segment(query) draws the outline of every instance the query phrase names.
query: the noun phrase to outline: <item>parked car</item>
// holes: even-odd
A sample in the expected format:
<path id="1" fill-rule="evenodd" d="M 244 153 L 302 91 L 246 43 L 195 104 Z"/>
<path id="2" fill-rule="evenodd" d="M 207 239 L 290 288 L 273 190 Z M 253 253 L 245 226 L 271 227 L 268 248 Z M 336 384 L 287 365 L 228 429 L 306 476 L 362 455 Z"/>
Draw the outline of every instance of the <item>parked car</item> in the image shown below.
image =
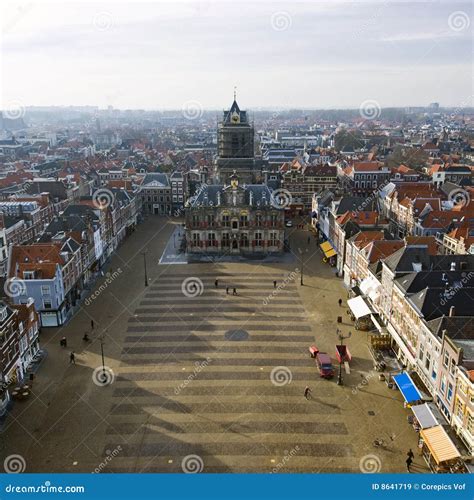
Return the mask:
<path id="1" fill-rule="evenodd" d="M 318 352 L 316 355 L 316 363 L 318 367 L 320 374 L 321 378 L 331 379 L 334 375 L 334 369 L 331 360 L 330 356 L 326 353 Z"/>
<path id="2" fill-rule="evenodd" d="M 291 227 L 293 226 L 293 222 L 291 220 L 287 220 L 285 223 L 286 227 Z"/>

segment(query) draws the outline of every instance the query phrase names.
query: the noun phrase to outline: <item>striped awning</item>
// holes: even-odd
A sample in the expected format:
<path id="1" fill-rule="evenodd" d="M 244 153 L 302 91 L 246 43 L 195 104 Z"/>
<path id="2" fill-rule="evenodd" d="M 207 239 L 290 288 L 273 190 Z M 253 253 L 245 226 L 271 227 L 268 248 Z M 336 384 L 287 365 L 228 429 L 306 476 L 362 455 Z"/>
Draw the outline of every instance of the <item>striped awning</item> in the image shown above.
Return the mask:
<path id="1" fill-rule="evenodd" d="M 455 459 L 461 457 L 459 452 L 441 425 L 437 425 L 437 426 L 421 430 L 420 434 L 437 464 Z"/>

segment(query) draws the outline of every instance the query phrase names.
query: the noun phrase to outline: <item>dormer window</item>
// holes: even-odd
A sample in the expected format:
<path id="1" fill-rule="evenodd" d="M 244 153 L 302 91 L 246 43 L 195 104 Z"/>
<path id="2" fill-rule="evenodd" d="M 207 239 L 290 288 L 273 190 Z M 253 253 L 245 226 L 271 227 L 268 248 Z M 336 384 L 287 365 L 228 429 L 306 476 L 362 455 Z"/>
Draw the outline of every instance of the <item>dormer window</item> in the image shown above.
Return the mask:
<path id="1" fill-rule="evenodd" d="M 23 274 L 23 279 L 28 280 L 36 279 L 35 278 L 35 271 L 24 271 Z"/>

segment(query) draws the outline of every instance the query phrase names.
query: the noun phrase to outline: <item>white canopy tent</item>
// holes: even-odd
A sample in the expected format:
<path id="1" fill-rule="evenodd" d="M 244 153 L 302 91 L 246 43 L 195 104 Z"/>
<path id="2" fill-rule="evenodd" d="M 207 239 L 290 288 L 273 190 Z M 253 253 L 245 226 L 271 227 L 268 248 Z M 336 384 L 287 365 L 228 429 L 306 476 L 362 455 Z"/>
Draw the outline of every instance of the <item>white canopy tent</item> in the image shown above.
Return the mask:
<path id="1" fill-rule="evenodd" d="M 351 311 L 356 319 L 363 318 L 361 317 L 367 316 L 373 313 L 373 312 L 361 296 L 349 299 L 347 303 Z"/>
<path id="2" fill-rule="evenodd" d="M 421 428 L 424 429 L 433 427 L 439 425 L 439 423 L 436 418 L 433 414 L 429 405 L 425 403 L 426 404 L 416 405 L 411 408 Z"/>

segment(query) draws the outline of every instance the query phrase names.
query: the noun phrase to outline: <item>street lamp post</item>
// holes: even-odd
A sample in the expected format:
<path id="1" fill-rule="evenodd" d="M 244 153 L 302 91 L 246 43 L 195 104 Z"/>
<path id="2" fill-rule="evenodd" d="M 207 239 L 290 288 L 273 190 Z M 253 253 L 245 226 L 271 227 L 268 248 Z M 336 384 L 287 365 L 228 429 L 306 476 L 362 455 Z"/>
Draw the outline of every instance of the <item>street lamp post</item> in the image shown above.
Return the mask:
<path id="1" fill-rule="evenodd" d="M 349 331 L 347 336 L 344 336 L 339 328 L 338 328 L 336 333 L 337 333 L 340 343 L 341 346 L 344 345 L 343 342 L 346 339 L 350 338 L 352 333 Z M 342 358 L 340 355 L 339 364 L 339 371 L 337 383 L 339 385 L 343 385 L 342 366 Z"/>
<path id="2" fill-rule="evenodd" d="M 101 353 L 102 363 L 102 382 L 105 384 L 107 377 L 105 369 L 104 349 L 104 340 L 105 332 L 102 332 L 102 333 L 99 338 L 100 342 Z"/>
<path id="3" fill-rule="evenodd" d="M 298 251 L 300 255 L 300 263 L 301 267 L 300 272 L 300 285 L 303 286 L 304 284 L 304 252 L 306 252 L 309 250 L 307 249 L 303 251 L 301 248 L 298 248 Z"/>
<path id="4" fill-rule="evenodd" d="M 300 282 L 300 286 L 303 286 L 304 284 L 303 278 L 304 274 L 304 259 L 303 252 L 301 252 L 301 265 Z"/>
<path id="5" fill-rule="evenodd" d="M 146 288 L 148 285 L 147 267 L 146 262 L 146 251 L 142 252 L 144 264 L 144 284 Z"/>

